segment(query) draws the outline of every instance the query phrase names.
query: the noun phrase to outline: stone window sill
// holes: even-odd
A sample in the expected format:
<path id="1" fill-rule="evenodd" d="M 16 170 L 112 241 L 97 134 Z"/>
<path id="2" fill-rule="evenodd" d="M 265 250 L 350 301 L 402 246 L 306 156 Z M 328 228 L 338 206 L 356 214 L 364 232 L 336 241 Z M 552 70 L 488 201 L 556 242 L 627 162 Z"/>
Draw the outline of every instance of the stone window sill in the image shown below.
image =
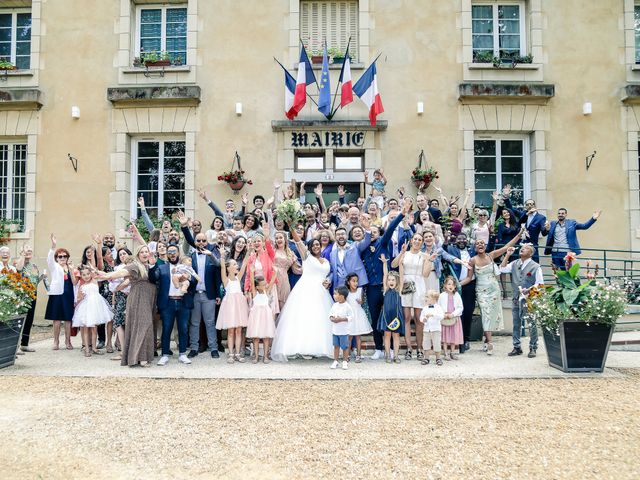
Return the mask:
<path id="1" fill-rule="evenodd" d="M 351 63 L 351 70 L 364 70 L 367 66 L 363 63 Z M 343 64 L 329 64 L 329 70 L 341 70 Z M 322 70 L 322 64 L 311 63 L 313 70 L 318 70 L 318 71 Z M 298 66 L 296 63 L 291 69 L 297 71 Z"/>
<path id="2" fill-rule="evenodd" d="M 161 71 L 174 73 L 175 72 L 191 72 L 191 66 L 184 65 L 182 66 L 153 67 L 149 67 L 147 72 L 157 72 Z M 127 74 L 145 74 L 147 71 L 146 67 L 126 67 L 121 69 L 122 73 Z"/>
<path id="3" fill-rule="evenodd" d="M 631 70 L 634 71 L 640 71 L 640 64 L 634 64 L 631 66 Z"/>
<path id="4" fill-rule="evenodd" d="M 34 76 L 34 70 L 28 69 L 25 69 L 21 70 L 0 70 L 0 76 L 15 77 L 29 77 Z"/>
<path id="5" fill-rule="evenodd" d="M 506 65 L 502 65 L 499 67 L 494 67 L 492 63 L 472 63 L 467 65 L 470 70 L 538 70 L 541 66 L 541 64 L 518 64 L 514 67 Z M 640 65 L 638 65 L 638 66 L 640 70 Z"/>

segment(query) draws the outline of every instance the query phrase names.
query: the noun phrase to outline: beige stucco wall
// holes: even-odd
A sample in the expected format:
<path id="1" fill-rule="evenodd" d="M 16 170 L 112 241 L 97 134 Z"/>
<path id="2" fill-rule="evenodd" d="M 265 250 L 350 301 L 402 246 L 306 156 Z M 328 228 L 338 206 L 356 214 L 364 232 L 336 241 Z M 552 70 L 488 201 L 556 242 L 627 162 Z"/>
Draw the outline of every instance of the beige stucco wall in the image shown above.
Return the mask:
<path id="1" fill-rule="evenodd" d="M 531 78 L 556 85 L 555 97 L 545 105 L 534 107 L 544 116 L 531 120 L 533 106 L 509 105 L 509 111 L 522 118 L 520 132 L 532 135 L 539 181 L 535 199 L 552 214 L 560 205 L 568 208 L 570 217 L 585 221 L 596 207 L 605 209 L 597 226 L 579 236 L 583 246 L 629 249 L 636 231 L 630 227 L 629 164 L 633 164 L 629 135 L 637 137 L 638 124 L 627 122 L 627 109 L 620 101 L 620 90 L 625 86 L 630 67 L 626 64 L 624 7 L 629 3 L 621 0 L 530 0 L 526 9 L 536 12 L 532 24 L 540 68 L 533 72 L 487 70 L 482 78 L 523 81 Z M 46 256 L 49 232 L 57 232 L 60 244 L 70 248 L 76 260 L 91 233 L 117 229 L 129 202 L 127 155 L 131 126 L 121 127 L 122 115 L 106 98 L 107 88 L 152 81 L 125 71 L 131 4 L 126 1 L 92 2 L 89 11 L 85 0 L 64 0 L 38 3 L 39 31 L 36 84 L 43 94 L 43 108 L 34 115 L 37 122 L 35 180 L 35 221 L 33 229 L 11 242 L 14 249 L 26 241 L 35 242 L 37 257 Z M 272 179 L 284 177 L 277 160 L 285 155 L 278 145 L 278 133 L 272 131 L 271 120 L 283 120 L 283 75 L 273 56 L 290 67 L 296 62 L 297 48 L 291 46 L 297 23 L 297 0 L 244 0 L 240 2 L 189 0 L 189 38 L 197 43 L 190 70 L 154 80 L 156 84 L 194 83 L 202 88 L 200 105 L 192 108 L 195 120 L 174 128 L 174 133 L 186 135 L 193 148 L 188 155 L 194 173 L 188 187 L 204 187 L 218 202 L 230 196 L 230 189 L 216 181 L 217 174 L 230 167 L 234 151 L 240 152 L 244 167 L 255 183 L 250 193 L 270 193 Z M 376 152 L 369 166 L 386 166 L 390 193 L 403 183 L 413 193 L 408 178 L 421 149 L 441 173 L 441 184 L 447 193 L 460 193 L 469 183 L 469 153 L 472 149 L 473 131 L 510 131 L 491 122 L 470 126 L 458 96 L 458 84 L 475 76 L 465 63 L 467 38 L 463 33 L 469 1 L 401 0 L 361 0 L 361 59 L 373 59 L 379 52 L 378 76 L 388 129 L 375 134 Z M 189 189 L 185 209 L 207 223 L 211 217 L 210 209 Z M 368 112 L 357 99 L 335 118 L 365 120 Z M 150 119 L 165 116 L 165 107 L 145 105 Z M 298 119 L 322 119 L 321 115 L 308 106 Z M 595 149 L 598 153 L 589 171 L 585 170 L 583 159 Z M 146 133 L 165 133 L 165 126 L 146 125 Z M 67 153 L 79 159 L 79 173 L 73 172 Z M 582 103 L 593 103 L 593 115 L 582 116 Z M 80 106 L 81 119 L 71 119 L 71 106 Z M 235 102 L 243 102 L 242 116 L 235 115 Z M 424 115 L 416 114 L 416 102 L 424 102 Z M 354 82 L 365 70 L 353 69 Z M 501 102 L 487 101 L 490 111 Z M 331 70 L 334 87 L 339 71 Z"/>

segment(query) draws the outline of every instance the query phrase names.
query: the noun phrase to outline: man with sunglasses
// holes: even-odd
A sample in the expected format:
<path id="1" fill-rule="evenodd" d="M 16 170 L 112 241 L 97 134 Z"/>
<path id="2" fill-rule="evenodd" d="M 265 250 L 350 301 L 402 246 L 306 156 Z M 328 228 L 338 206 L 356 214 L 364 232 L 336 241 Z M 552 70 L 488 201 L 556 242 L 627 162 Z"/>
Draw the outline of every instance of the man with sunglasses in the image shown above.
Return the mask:
<path id="1" fill-rule="evenodd" d="M 527 199 L 524 204 L 524 209 L 513 208 L 510 200 L 511 186 L 507 185 L 503 190 L 504 206 L 515 213 L 518 224 L 525 225 L 526 229 L 522 237 L 524 242 L 530 243 L 533 249 L 533 261 L 539 264 L 539 257 L 538 248 L 540 235 L 546 236 L 547 232 L 545 226 L 547 219 L 544 215 L 538 212 L 534 199 Z"/>
<path id="2" fill-rule="evenodd" d="M 189 220 L 183 212 L 179 212 L 178 217 L 186 243 L 195 248 L 191 256 L 192 260 L 192 266 L 200 278 L 194 291 L 189 291 L 188 295 L 192 296 L 194 305 L 189 322 L 189 335 L 190 351 L 187 358 L 193 358 L 199 354 L 200 348 L 200 323 L 204 322 L 207 338 L 207 347 L 212 358 L 219 358 L 219 345 L 221 344 L 220 331 L 215 328 L 217 313 L 221 300 L 220 296 L 221 278 L 220 249 L 225 247 L 217 244 L 209 244 L 205 233 L 201 232 L 193 237 L 187 226 Z"/>
<path id="3" fill-rule="evenodd" d="M 175 322 L 177 322 L 178 332 L 179 361 L 184 364 L 190 364 L 191 360 L 187 357 L 188 329 L 190 312 L 193 308 L 193 295 L 188 293 L 195 289 L 198 280 L 187 274 L 183 274 L 181 280 L 189 280 L 190 284 L 187 294 L 183 294 L 180 288 L 175 286 L 171 279 L 173 271 L 180 259 L 180 252 L 177 245 L 168 245 L 167 250 L 167 256 L 168 262 L 162 265 L 155 265 L 149 272 L 149 278 L 151 282 L 157 285 L 157 304 L 163 325 L 161 344 L 163 353 L 157 365 L 164 366 L 169 362 L 171 333 Z"/>

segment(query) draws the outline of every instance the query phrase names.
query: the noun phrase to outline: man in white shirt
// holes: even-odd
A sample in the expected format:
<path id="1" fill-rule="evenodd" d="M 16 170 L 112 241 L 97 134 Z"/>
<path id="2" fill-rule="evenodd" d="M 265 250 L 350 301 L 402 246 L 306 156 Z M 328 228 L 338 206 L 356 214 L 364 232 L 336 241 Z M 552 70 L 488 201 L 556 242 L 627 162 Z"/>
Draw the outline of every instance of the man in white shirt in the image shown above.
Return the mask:
<path id="1" fill-rule="evenodd" d="M 540 265 L 533 261 L 534 248 L 532 244 L 527 243 L 520 246 L 519 259 L 507 264 L 509 258 L 515 249 L 509 248 L 503 259 L 500 269 L 501 272 L 511 274 L 512 286 L 513 348 L 507 356 L 517 356 L 522 354 L 521 343 L 521 332 L 525 318 L 529 322 L 530 336 L 530 349 L 528 357 L 533 359 L 536 355 L 538 339 L 537 328 L 528 313 L 526 298 L 532 288 L 543 285 L 544 281 Z"/>

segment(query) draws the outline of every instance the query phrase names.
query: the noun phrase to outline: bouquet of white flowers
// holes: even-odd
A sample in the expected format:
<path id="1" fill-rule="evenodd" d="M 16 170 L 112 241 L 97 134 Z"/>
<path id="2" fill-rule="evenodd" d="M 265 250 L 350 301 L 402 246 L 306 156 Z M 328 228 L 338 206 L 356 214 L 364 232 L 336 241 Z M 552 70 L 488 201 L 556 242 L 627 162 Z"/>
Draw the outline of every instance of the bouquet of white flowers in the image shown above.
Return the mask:
<path id="1" fill-rule="evenodd" d="M 294 225 L 298 222 L 302 220 L 304 216 L 301 204 L 297 199 L 291 199 L 284 201 L 277 206 L 276 213 L 276 218 L 288 224 Z"/>

